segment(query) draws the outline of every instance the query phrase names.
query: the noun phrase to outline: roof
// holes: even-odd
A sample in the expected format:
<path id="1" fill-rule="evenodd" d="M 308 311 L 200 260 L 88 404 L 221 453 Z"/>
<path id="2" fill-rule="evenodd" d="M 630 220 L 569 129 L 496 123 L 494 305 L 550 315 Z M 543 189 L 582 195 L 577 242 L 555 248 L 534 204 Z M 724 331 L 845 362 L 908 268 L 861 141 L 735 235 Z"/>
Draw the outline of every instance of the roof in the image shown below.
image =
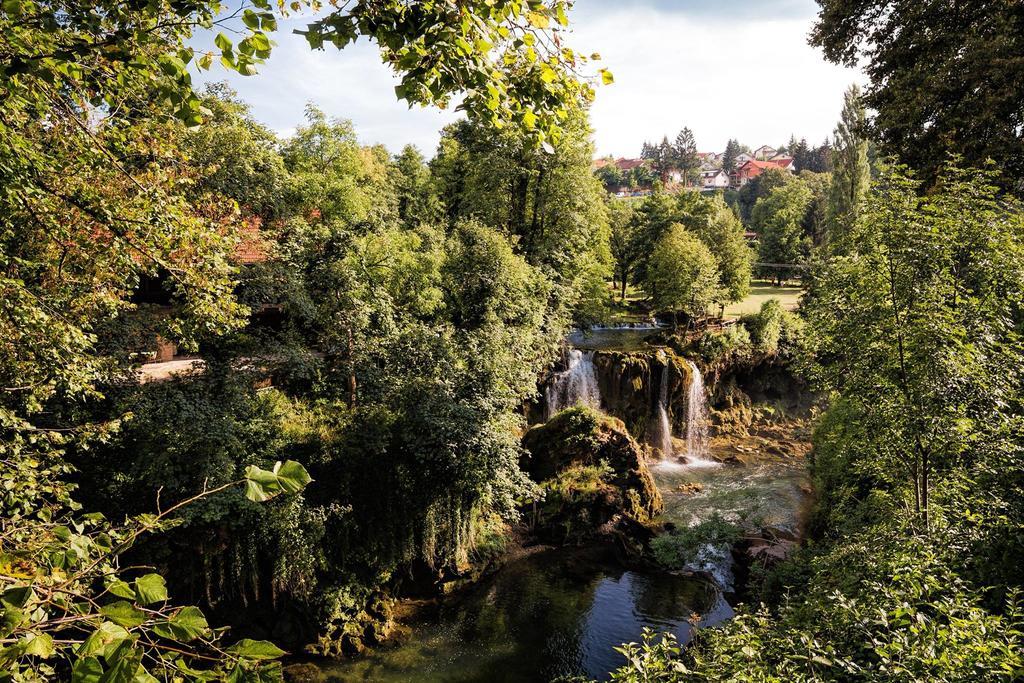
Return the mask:
<path id="1" fill-rule="evenodd" d="M 788 157 L 783 160 L 750 160 L 746 161 L 737 168 L 732 175 L 743 178 L 753 179 L 758 176 L 766 170 L 773 168 L 778 168 L 784 170 L 790 170 L 792 165 L 793 159 Z"/>
<path id="2" fill-rule="evenodd" d="M 592 168 L 596 170 L 611 165 L 613 165 L 623 171 L 628 171 L 634 168 L 649 165 L 648 161 L 644 159 L 628 158 L 621 157 L 613 160 L 606 158 L 596 159 L 592 161 Z"/>
<path id="3" fill-rule="evenodd" d="M 621 170 L 626 171 L 630 170 L 634 168 L 647 165 L 647 161 L 643 159 L 636 159 L 620 158 L 615 161 L 616 166 Z"/>
<path id="4" fill-rule="evenodd" d="M 231 260 L 238 264 L 245 265 L 264 262 L 269 259 L 269 244 L 260 231 L 262 220 L 258 217 L 243 218 L 242 226 L 238 229 L 239 241 L 235 246 Z"/>

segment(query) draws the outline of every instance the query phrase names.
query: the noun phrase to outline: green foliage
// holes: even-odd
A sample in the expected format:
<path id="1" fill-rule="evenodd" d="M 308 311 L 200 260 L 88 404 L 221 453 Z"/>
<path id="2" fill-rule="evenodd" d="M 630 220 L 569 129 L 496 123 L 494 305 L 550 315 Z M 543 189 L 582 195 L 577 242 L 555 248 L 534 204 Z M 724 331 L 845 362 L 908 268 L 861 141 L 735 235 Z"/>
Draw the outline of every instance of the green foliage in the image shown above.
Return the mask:
<path id="1" fill-rule="evenodd" d="M 858 86 L 854 85 L 845 93 L 842 116 L 835 133 L 836 145 L 834 156 L 834 168 L 829 196 L 827 223 L 829 248 L 836 253 L 845 253 L 854 247 L 850 242 L 850 235 L 856 222 L 860 208 L 867 194 L 871 178 L 871 171 L 868 161 L 868 143 L 865 138 L 866 114 Z"/>
<path id="2" fill-rule="evenodd" d="M 874 458 L 886 464 L 887 480 L 912 485 L 913 507 L 926 521 L 932 479 L 967 457 L 992 414 L 1014 396 L 1021 351 L 1013 323 L 1024 287 L 1021 255 L 1024 242 L 1024 220 L 1017 205 L 998 198 L 986 173 L 946 170 L 935 193 L 921 198 L 915 193 L 919 185 L 898 171 L 884 177 L 870 195 L 858 226 L 858 254 L 832 260 L 816 282 L 809 313 L 811 346 L 820 363 L 819 382 L 856 404 L 860 420 L 873 435 Z"/>
<path id="3" fill-rule="evenodd" d="M 1024 131 L 1009 122 L 1019 121 L 1020 85 L 1024 67 L 1017 58 L 1024 50 L 1024 19 L 1014 5 L 996 1 L 977 2 L 962 6 L 933 1 L 891 0 L 880 3 L 863 3 L 846 0 L 820 0 L 821 11 L 811 39 L 831 62 L 849 65 L 862 64 L 869 79 L 862 103 L 874 113 L 870 132 L 880 140 L 884 151 L 917 170 L 930 182 L 946 164 L 951 153 L 962 156 L 967 165 L 979 167 L 993 159 L 1006 174 L 998 181 L 1019 194 L 1024 173 Z"/>
<path id="4" fill-rule="evenodd" d="M 0 621 L 0 635 L 6 645 L 0 652 L 0 661 L 11 680 L 41 680 L 53 677 L 67 678 L 155 680 L 155 676 L 184 675 L 190 680 L 214 680 L 231 677 L 237 680 L 275 680 L 280 678 L 279 657 L 286 654 L 268 642 L 245 640 L 226 648 L 219 644 L 223 634 L 210 628 L 199 608 L 171 604 L 163 576 L 119 567 L 119 560 L 143 535 L 165 532 L 182 522 L 174 513 L 200 500 L 243 483 L 252 499 L 266 501 L 285 492 L 298 493 L 310 480 L 304 468 L 293 462 L 277 463 L 270 472 L 252 465 L 244 479 L 206 490 L 155 514 L 136 515 L 119 525 L 111 524 L 101 514 L 76 514 L 73 505 L 55 505 L 0 532 Z"/>
<path id="5" fill-rule="evenodd" d="M 780 283 L 798 273 L 798 269 L 784 267 L 790 265 L 801 265 L 806 262 L 810 249 L 810 241 L 804 230 L 804 220 L 813 197 L 811 190 L 803 181 L 794 180 L 775 188 L 758 200 L 752 212 L 751 223 L 759 238 L 758 259 L 761 263 L 778 264 L 782 267 L 765 268 L 765 275 L 776 278 Z"/>
<path id="6" fill-rule="evenodd" d="M 696 237 L 679 224 L 671 227 L 658 242 L 649 258 L 646 284 L 656 308 L 660 310 L 683 310 L 690 318 L 702 316 L 710 304 L 716 300 L 718 295 L 718 263 L 711 251 Z"/>
<path id="7" fill-rule="evenodd" d="M 727 326 L 722 331 L 703 333 L 696 341 L 695 350 L 706 363 L 710 365 L 747 355 L 752 348 L 751 336 L 746 325 L 741 324 Z"/>
<path id="8" fill-rule="evenodd" d="M 600 318 L 606 297 L 604 282 L 612 261 L 608 248 L 608 220 L 601 186 L 590 170 L 593 151 L 585 111 L 571 110 L 564 126 L 564 135 L 550 153 L 537 151 L 523 132 L 507 130 L 497 135 L 487 128 L 463 121 L 446 128 L 431 167 L 438 182 L 440 194 L 447 207 L 450 221 L 472 218 L 502 230 L 527 262 L 548 272 L 557 286 L 566 288 L 561 300 L 580 324 Z"/>
<path id="9" fill-rule="evenodd" d="M 698 237 L 716 259 L 717 286 L 712 289 L 710 303 L 724 304 L 742 299 L 749 290 L 752 255 L 745 241 L 742 227 L 732 211 L 718 196 L 708 197 L 693 193 L 680 193 L 673 195 L 662 192 L 656 192 L 644 200 L 634 211 L 631 225 L 621 232 L 628 232 L 628 242 L 625 235 L 615 243 L 615 249 L 631 262 L 630 269 L 634 283 L 645 284 L 650 295 L 648 271 L 653 254 L 660 240 L 673 225 L 679 224 Z"/>
<path id="10" fill-rule="evenodd" d="M 741 318 L 742 325 L 749 331 L 751 340 L 758 351 L 771 354 L 781 353 L 794 354 L 800 347 L 804 329 L 803 320 L 795 314 L 785 310 L 778 299 L 770 298 L 763 303 L 758 313 Z"/>
<path id="11" fill-rule="evenodd" d="M 657 635 L 650 629 L 645 627 L 642 633 L 642 643 L 632 642 L 615 649 L 627 659 L 627 665 L 611 673 L 610 680 L 619 683 L 671 683 L 680 680 L 680 675 L 686 671 L 677 659 L 681 649 L 674 634 L 668 633 Z"/>

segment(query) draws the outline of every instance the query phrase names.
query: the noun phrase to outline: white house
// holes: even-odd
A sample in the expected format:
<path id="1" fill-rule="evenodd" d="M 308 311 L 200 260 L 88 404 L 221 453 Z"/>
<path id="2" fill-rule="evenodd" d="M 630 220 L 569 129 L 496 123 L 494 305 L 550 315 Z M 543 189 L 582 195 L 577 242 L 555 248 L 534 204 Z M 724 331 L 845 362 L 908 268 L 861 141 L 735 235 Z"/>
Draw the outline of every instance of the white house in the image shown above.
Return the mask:
<path id="1" fill-rule="evenodd" d="M 742 152 L 736 156 L 735 161 L 735 167 L 738 168 L 748 161 L 752 161 L 754 158 L 752 155 Z"/>
<path id="2" fill-rule="evenodd" d="M 777 153 L 776 149 L 767 145 L 763 145 L 753 151 L 753 157 L 758 160 L 768 160 L 773 158 Z"/>
<path id="3" fill-rule="evenodd" d="M 701 171 L 701 186 L 703 190 L 708 190 L 723 189 L 728 187 L 730 182 L 729 175 L 721 169 L 710 169 Z"/>

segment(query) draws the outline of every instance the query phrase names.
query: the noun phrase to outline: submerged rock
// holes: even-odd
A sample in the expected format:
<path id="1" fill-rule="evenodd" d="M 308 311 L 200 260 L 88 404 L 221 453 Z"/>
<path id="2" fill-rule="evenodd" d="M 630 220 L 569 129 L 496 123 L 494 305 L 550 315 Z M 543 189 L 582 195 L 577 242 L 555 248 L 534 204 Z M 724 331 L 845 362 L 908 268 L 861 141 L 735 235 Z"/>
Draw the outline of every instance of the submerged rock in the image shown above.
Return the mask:
<path id="1" fill-rule="evenodd" d="M 534 427 L 524 435 L 523 443 L 529 455 L 521 463 L 523 468 L 540 486 L 542 497 L 535 501 L 528 513 L 534 532 L 560 542 L 578 541 L 598 536 L 627 537 L 617 539 L 628 545 L 646 533 L 641 531 L 662 509 L 661 496 L 646 463 L 643 447 L 634 440 L 621 420 L 584 408 L 574 408 L 561 413 L 545 424 Z"/>

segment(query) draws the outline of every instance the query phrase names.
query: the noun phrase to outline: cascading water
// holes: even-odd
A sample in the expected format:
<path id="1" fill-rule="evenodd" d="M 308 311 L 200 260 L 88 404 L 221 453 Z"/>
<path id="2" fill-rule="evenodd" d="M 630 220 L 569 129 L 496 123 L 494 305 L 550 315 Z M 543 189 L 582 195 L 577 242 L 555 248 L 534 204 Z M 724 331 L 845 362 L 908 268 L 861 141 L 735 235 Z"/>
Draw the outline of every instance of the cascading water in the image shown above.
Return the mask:
<path id="1" fill-rule="evenodd" d="M 651 426 L 650 442 L 652 446 L 660 450 L 663 458 L 673 457 L 674 451 L 672 443 L 671 428 L 667 410 L 669 377 L 669 365 L 667 361 L 663 368 L 659 388 L 659 399 L 655 411 L 655 418 Z"/>
<path id="2" fill-rule="evenodd" d="M 545 391 L 546 407 L 546 420 L 563 410 L 576 405 L 583 405 L 596 409 L 600 408 L 600 391 L 598 383 L 596 369 L 593 363 L 594 351 L 583 351 L 576 349 L 569 349 L 567 369 L 554 375 Z"/>
<path id="3" fill-rule="evenodd" d="M 687 450 L 686 456 L 687 464 L 693 466 L 705 466 L 719 464 L 708 458 L 708 404 L 702 375 L 696 364 L 692 361 L 688 361 L 691 369 L 691 378 L 688 395 L 686 440 Z"/>

